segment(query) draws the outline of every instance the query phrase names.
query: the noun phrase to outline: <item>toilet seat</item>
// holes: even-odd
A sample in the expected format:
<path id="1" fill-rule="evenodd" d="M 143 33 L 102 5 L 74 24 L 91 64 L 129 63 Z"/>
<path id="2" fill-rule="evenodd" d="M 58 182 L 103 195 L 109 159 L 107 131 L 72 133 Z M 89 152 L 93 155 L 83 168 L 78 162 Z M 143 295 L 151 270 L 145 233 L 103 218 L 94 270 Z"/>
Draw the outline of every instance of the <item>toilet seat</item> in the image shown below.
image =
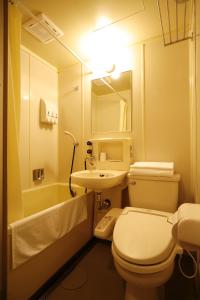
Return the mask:
<path id="1" fill-rule="evenodd" d="M 164 261 L 160 263 L 152 265 L 139 265 L 131 263 L 121 258 L 117 253 L 113 244 L 112 245 L 112 254 L 114 258 L 115 261 L 124 269 L 128 271 L 133 273 L 144 274 L 150 274 L 160 272 L 168 268 L 172 264 L 173 264 L 175 257 L 178 254 L 182 254 L 183 251 L 181 247 L 177 245 L 176 245 L 168 258 Z"/>
<path id="2" fill-rule="evenodd" d="M 130 271 L 140 273 L 149 273 L 161 271 L 172 263 L 177 253 L 180 253 L 181 248 L 176 245 L 172 235 L 172 224 L 168 222 L 168 218 L 173 214 L 153 210 L 136 208 L 132 207 L 126 207 L 123 211 L 117 221 L 114 229 L 112 249 L 113 255 L 117 262 L 123 267 Z"/>

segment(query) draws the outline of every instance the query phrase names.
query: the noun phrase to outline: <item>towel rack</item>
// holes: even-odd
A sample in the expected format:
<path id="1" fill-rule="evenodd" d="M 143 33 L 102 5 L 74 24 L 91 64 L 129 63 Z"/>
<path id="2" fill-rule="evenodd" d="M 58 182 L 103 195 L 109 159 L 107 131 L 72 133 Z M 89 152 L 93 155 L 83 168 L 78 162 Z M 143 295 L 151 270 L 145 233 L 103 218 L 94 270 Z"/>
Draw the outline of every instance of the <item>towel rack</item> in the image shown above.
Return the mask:
<path id="1" fill-rule="evenodd" d="M 190 39 L 193 37 L 192 28 L 193 23 L 194 19 L 195 4 L 195 0 L 157 0 L 158 7 L 163 38 L 164 46 L 175 44 L 175 43 Z"/>

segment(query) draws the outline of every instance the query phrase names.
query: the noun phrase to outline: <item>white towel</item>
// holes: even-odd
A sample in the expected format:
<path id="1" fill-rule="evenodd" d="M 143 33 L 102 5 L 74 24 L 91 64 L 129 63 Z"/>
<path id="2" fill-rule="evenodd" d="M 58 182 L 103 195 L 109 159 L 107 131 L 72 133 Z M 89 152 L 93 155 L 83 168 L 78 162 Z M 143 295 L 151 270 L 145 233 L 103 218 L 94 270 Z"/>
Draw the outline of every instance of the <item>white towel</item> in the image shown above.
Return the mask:
<path id="1" fill-rule="evenodd" d="M 174 169 L 174 163 L 172 162 L 135 162 L 134 164 L 130 165 L 130 169 L 149 169 L 154 170 L 152 169 L 159 170 L 166 170 L 173 171 Z"/>
<path id="2" fill-rule="evenodd" d="M 15 222 L 10 225 L 12 233 L 12 264 L 13 268 L 15 268 L 29 260 L 33 256 L 39 253 L 50 245 L 58 239 L 64 236 L 68 232 L 72 230 L 75 226 L 79 224 L 87 218 L 87 195 L 83 195 L 78 197 L 73 198 L 55 206 L 47 209 L 31 216 Z"/>
<path id="3" fill-rule="evenodd" d="M 164 170 L 148 169 L 141 169 L 133 168 L 129 170 L 129 174 L 132 175 L 154 176 L 172 176 L 174 174 L 173 170 Z"/>

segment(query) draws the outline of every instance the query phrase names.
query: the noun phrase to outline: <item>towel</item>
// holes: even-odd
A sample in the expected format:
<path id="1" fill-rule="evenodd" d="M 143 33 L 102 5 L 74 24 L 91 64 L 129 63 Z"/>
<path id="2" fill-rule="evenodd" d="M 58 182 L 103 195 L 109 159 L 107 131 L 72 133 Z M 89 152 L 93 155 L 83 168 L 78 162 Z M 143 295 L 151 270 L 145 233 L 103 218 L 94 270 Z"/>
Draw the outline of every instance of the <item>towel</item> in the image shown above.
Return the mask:
<path id="1" fill-rule="evenodd" d="M 129 174 L 131 175 L 150 176 L 172 176 L 174 174 L 173 170 L 167 170 L 151 169 L 144 169 L 140 168 L 140 169 L 135 168 L 135 169 L 133 168 L 129 170 Z"/>
<path id="2" fill-rule="evenodd" d="M 159 170 L 163 170 L 174 171 L 174 163 L 172 162 L 135 162 L 134 164 L 130 165 L 130 169 L 144 169 Z"/>
<path id="3" fill-rule="evenodd" d="M 32 257 L 39 253 L 50 245 L 58 239 L 64 236 L 67 232 L 71 231 L 74 227 L 84 221 L 87 217 L 87 195 L 83 195 L 71 199 L 52 207 L 28 217 L 10 224 L 12 235 L 12 265 L 13 269 L 14 269 L 27 261 Z"/>

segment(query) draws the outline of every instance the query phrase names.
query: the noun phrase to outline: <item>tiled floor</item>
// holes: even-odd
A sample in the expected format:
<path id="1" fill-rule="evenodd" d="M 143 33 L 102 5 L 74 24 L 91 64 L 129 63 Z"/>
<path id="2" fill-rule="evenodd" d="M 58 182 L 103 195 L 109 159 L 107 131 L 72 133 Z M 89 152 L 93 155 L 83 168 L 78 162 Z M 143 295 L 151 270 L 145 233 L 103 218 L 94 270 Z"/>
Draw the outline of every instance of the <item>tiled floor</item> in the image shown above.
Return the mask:
<path id="1" fill-rule="evenodd" d="M 56 283 L 51 288 L 42 299 L 55 300 L 124 300 L 124 291 L 125 285 L 123 280 L 119 276 L 114 268 L 111 250 L 111 244 L 108 242 L 96 241 L 88 252 L 83 256 L 70 273 L 67 269 L 65 275 Z M 166 285 L 166 293 L 165 300 L 198 300 L 200 299 L 195 292 L 195 285 L 193 280 L 185 280 L 180 273 L 176 266 L 173 276 Z"/>

